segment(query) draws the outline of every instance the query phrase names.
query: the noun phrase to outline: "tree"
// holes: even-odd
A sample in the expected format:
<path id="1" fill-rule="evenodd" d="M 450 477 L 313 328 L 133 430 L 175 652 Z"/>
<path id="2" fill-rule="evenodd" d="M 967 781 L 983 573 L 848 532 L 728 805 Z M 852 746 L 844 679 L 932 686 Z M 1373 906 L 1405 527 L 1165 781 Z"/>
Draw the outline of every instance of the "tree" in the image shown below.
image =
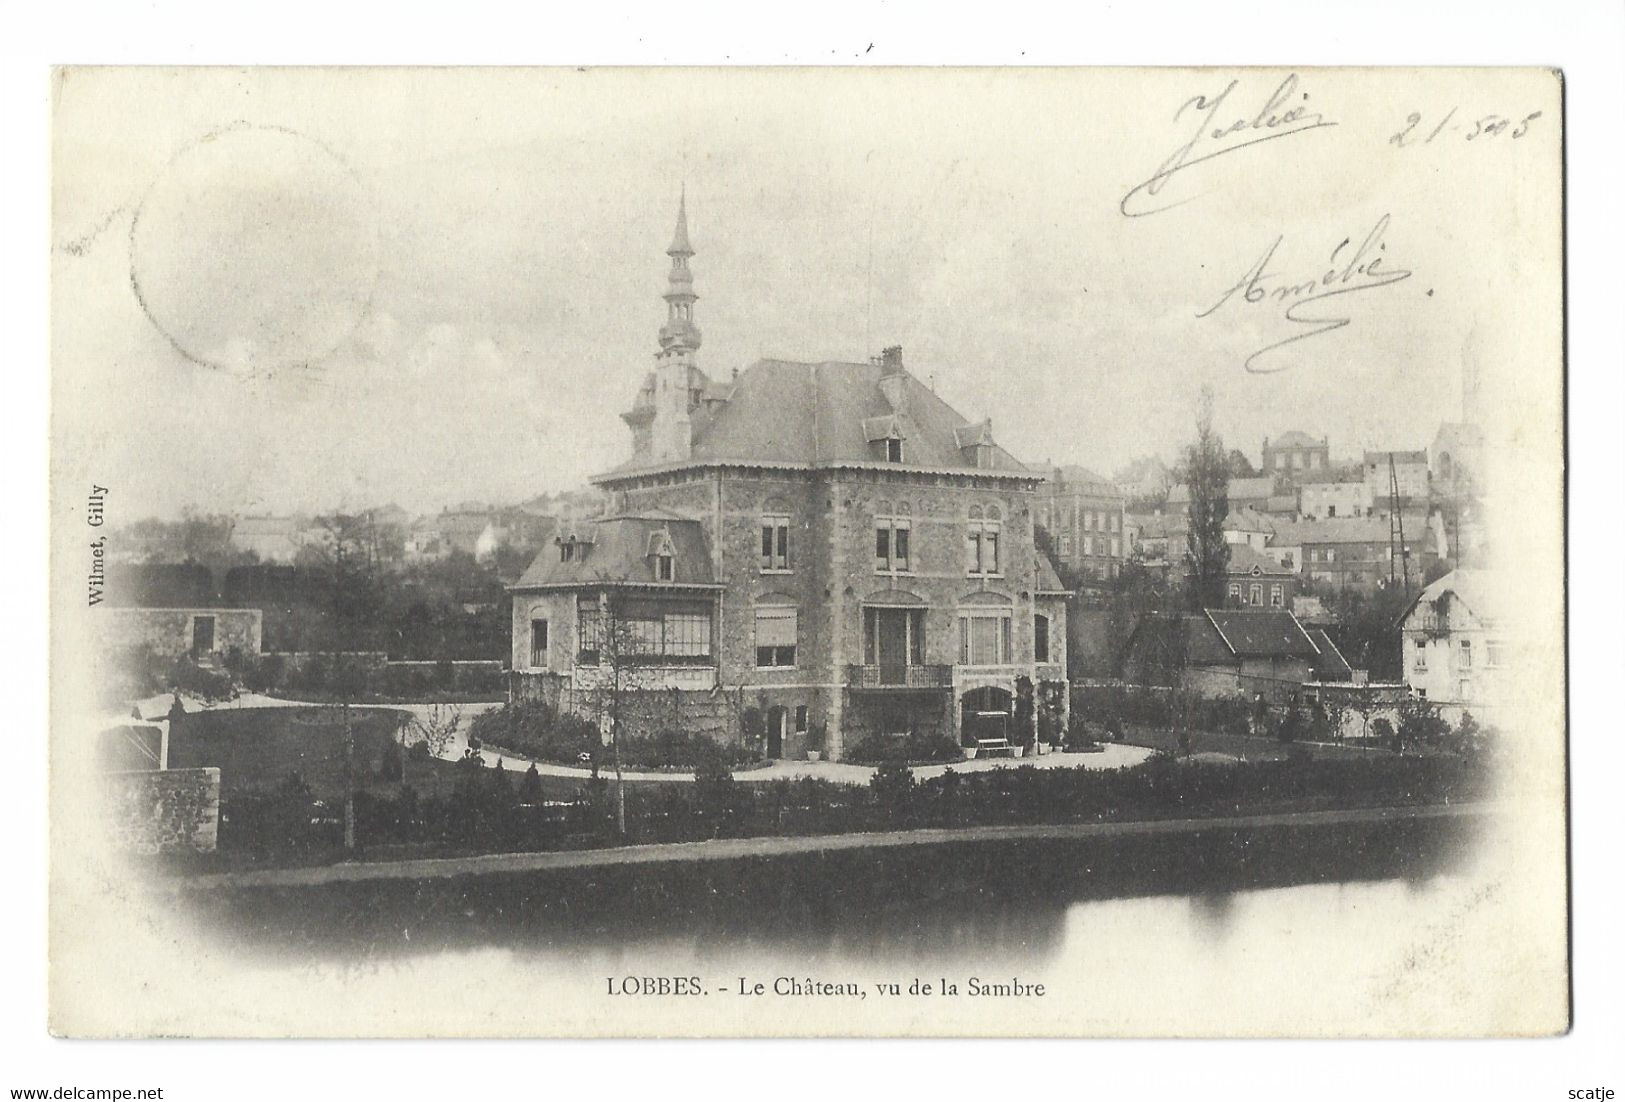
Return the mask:
<path id="1" fill-rule="evenodd" d="M 369 518 L 335 514 L 319 521 L 323 537 L 302 551 L 325 592 L 325 615 L 322 634 L 332 662 L 332 686 L 342 718 L 345 789 L 344 810 L 344 843 L 346 850 L 355 848 L 355 751 L 351 707 L 364 685 L 366 671 L 357 652 L 371 639 L 383 601 L 383 582 L 379 566 L 378 548 Z"/>
<path id="2" fill-rule="evenodd" d="M 1229 511 L 1228 491 L 1230 474 L 1222 439 L 1212 427 L 1213 395 L 1211 387 L 1203 386 L 1198 406 L 1196 440 L 1186 448 L 1182 475 L 1190 490 L 1186 541 L 1191 570 L 1190 604 L 1193 611 L 1222 607 L 1227 582 L 1230 551 L 1224 537 L 1224 523 Z"/>
<path id="3" fill-rule="evenodd" d="M 597 671 L 587 679 L 582 699 L 587 714 L 596 720 L 601 737 L 609 745 L 615 777 L 615 817 L 617 833 L 624 838 L 626 831 L 625 789 L 620 746 L 638 698 L 653 686 L 651 660 L 656 658 L 644 629 L 645 621 L 634 617 L 628 594 L 607 582 L 599 592 L 597 610 L 584 625 L 582 644 L 584 660 L 590 654 L 596 663 Z M 594 777 L 597 772 L 597 754 L 594 755 Z"/>
<path id="4" fill-rule="evenodd" d="M 1451 731 L 1448 722 L 1443 719 L 1437 705 L 1422 698 L 1410 697 L 1399 704 L 1397 738 L 1401 750 L 1408 746 L 1430 747 L 1440 742 Z"/>
<path id="5" fill-rule="evenodd" d="M 437 701 L 428 706 L 424 713 L 415 715 L 406 726 L 426 745 L 431 755 L 438 758 L 445 757 L 452 744 L 462 721 L 462 708 Z"/>
<path id="6" fill-rule="evenodd" d="M 1252 478 L 1258 476 L 1258 471 L 1254 468 L 1245 454 L 1238 449 L 1231 449 L 1226 456 L 1226 464 L 1229 476 L 1233 478 Z"/>
<path id="7" fill-rule="evenodd" d="M 1484 739 L 1484 730 L 1470 711 L 1464 711 L 1453 734 L 1453 748 L 1459 753 L 1474 753 L 1480 748 L 1480 744 Z"/>

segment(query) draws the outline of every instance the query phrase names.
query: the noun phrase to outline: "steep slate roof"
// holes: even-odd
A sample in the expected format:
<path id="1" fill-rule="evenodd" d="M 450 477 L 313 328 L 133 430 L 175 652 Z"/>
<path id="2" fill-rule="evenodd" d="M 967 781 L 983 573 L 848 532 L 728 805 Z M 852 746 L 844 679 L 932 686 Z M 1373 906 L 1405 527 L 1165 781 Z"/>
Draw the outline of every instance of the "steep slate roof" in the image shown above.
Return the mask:
<path id="1" fill-rule="evenodd" d="M 1324 630 L 1319 628 L 1307 628 L 1306 632 L 1319 651 L 1319 657 L 1315 663 L 1315 677 L 1321 681 L 1347 681 L 1352 679 L 1353 673 L 1352 668 Z"/>
<path id="2" fill-rule="evenodd" d="M 710 550 L 700 523 L 662 510 L 649 510 L 634 514 L 624 514 L 598 519 L 582 525 L 576 534 L 584 541 L 571 561 L 562 561 L 558 546 L 544 547 L 511 590 L 545 588 L 589 588 L 599 585 L 635 585 L 659 588 L 679 588 L 715 585 Z M 655 580 L 654 550 L 660 538 L 669 536 L 674 556 L 672 581 Z"/>
<path id="3" fill-rule="evenodd" d="M 1251 506 L 1244 506 L 1233 510 L 1226 516 L 1223 529 L 1233 531 L 1274 533 L 1276 526 L 1276 522 Z"/>
<path id="4" fill-rule="evenodd" d="M 739 374 L 725 403 L 702 404 L 691 413 L 694 427 L 692 452 L 687 460 L 655 463 L 636 458 L 601 476 L 599 480 L 650 470 L 708 462 L 780 463 L 800 466 L 879 462 L 867 436 L 865 423 L 896 414 L 878 383 L 887 370 L 881 364 L 832 362 L 806 363 L 764 359 Z M 899 417 L 904 436 L 904 462 L 885 466 L 978 469 L 956 441 L 956 429 L 975 437 L 974 425 L 906 371 L 902 376 L 903 410 Z M 992 470 L 1025 473 L 1029 470 L 1002 447 L 994 445 Z"/>
<path id="5" fill-rule="evenodd" d="M 1304 432 L 1297 430 L 1291 430 L 1270 441 L 1271 448 L 1305 447 L 1320 446 L 1324 441 L 1315 438 Z"/>
<path id="6" fill-rule="evenodd" d="M 1246 544 L 1232 544 L 1230 550 L 1228 573 L 1232 575 L 1251 575 L 1255 569 L 1263 576 L 1295 576 L 1298 571 L 1282 566 L 1274 559 L 1262 554 Z"/>
<path id="7" fill-rule="evenodd" d="M 1496 618 L 1499 605 L 1494 577 L 1490 572 L 1470 569 L 1456 569 L 1423 588 L 1398 619 L 1402 624 L 1422 602 L 1435 602 L 1448 591 L 1480 620 L 1492 621 Z"/>
<path id="8" fill-rule="evenodd" d="M 1211 609 L 1204 612 L 1232 654 L 1238 657 L 1299 657 L 1313 660 L 1319 658 L 1319 649 L 1290 611 L 1270 609 Z"/>
<path id="9" fill-rule="evenodd" d="M 1368 515 L 1360 517 L 1338 517 L 1321 520 L 1301 520 L 1294 523 L 1277 525 L 1273 544 L 1281 546 L 1300 546 L 1309 544 L 1368 543 L 1386 543 L 1389 539 L 1389 521 L 1383 517 Z M 1407 516 L 1407 538 L 1410 539 L 1409 524 L 1416 523 L 1418 536 L 1425 526 L 1424 518 Z"/>

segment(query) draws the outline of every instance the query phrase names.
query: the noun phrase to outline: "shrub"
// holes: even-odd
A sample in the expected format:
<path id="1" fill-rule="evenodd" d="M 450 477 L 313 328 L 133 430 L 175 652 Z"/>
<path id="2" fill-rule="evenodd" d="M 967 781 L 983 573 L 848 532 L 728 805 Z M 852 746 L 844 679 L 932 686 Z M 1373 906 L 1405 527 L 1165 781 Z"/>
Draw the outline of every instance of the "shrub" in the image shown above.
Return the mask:
<path id="1" fill-rule="evenodd" d="M 846 753 L 847 760 L 861 764 L 902 763 L 929 763 L 961 760 L 963 756 L 962 750 L 954 741 L 936 733 L 911 731 L 904 739 L 878 733 L 869 733 L 857 741 Z"/>
<path id="2" fill-rule="evenodd" d="M 869 790 L 877 806 L 889 817 L 900 818 L 907 814 L 913 801 L 915 780 L 912 770 L 907 764 L 899 761 L 888 761 L 879 766 L 870 779 Z"/>
<path id="3" fill-rule="evenodd" d="M 734 812 L 738 795 L 732 773 L 724 757 L 717 755 L 706 755 L 698 764 L 694 771 L 695 781 L 694 796 L 701 811 L 713 825 L 712 834 L 718 834 Z"/>
<path id="4" fill-rule="evenodd" d="M 527 805 L 535 805 L 543 802 L 544 796 L 542 784 L 539 772 L 535 764 L 531 764 L 523 776 L 518 789 L 518 798 L 521 803 Z"/>
<path id="5" fill-rule="evenodd" d="M 1283 743 L 1294 743 L 1304 735 L 1306 730 L 1306 718 L 1299 708 L 1289 706 L 1277 725 L 1275 731 L 1276 738 Z"/>
<path id="6" fill-rule="evenodd" d="M 1437 705 L 1418 698 L 1408 698 L 1399 705 L 1399 721 L 1397 734 L 1401 746 L 1434 746 L 1443 740 L 1450 730 L 1448 723 L 1440 715 Z"/>
<path id="7" fill-rule="evenodd" d="M 193 696 L 212 701 L 225 700 L 235 696 L 235 687 L 229 674 L 224 672 L 205 669 L 188 657 L 175 659 L 168 672 L 169 688 Z"/>
<path id="8" fill-rule="evenodd" d="M 1100 736 L 1105 733 L 1103 728 L 1089 722 L 1080 716 L 1073 715 L 1070 721 L 1064 748 L 1070 752 L 1088 751 L 1098 748 Z"/>

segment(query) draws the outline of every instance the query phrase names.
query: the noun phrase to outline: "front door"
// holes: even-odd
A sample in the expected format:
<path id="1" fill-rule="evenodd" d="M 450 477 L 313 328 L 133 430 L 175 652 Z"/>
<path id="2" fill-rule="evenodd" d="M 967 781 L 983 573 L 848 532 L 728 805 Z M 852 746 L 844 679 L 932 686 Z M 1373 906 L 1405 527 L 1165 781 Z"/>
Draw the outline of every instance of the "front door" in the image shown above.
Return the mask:
<path id="1" fill-rule="evenodd" d="M 767 714 L 767 745 L 766 756 L 771 759 L 778 759 L 783 757 L 783 741 L 786 718 L 786 708 L 775 706 L 770 708 Z"/>
<path id="2" fill-rule="evenodd" d="M 192 622 L 192 652 L 195 657 L 202 657 L 212 653 L 215 645 L 215 616 L 194 616 Z"/>

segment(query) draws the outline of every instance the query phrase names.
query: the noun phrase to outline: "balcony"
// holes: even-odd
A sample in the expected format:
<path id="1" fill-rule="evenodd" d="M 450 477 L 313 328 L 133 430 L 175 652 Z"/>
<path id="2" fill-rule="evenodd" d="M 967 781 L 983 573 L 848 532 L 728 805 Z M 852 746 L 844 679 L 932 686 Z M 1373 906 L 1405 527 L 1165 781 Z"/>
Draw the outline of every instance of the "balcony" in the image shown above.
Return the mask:
<path id="1" fill-rule="evenodd" d="M 952 685 L 952 667 L 947 665 L 914 664 L 848 665 L 847 686 L 853 689 L 868 690 L 946 689 Z"/>

